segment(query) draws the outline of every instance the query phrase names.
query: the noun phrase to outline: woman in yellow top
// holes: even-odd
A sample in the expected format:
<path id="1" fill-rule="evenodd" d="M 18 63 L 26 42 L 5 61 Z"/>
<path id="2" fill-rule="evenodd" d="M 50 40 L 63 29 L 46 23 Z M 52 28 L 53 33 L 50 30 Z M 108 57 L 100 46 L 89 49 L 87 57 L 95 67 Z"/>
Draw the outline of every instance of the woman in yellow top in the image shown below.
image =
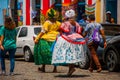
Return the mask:
<path id="1" fill-rule="evenodd" d="M 37 36 L 34 41 L 35 42 L 34 51 L 34 60 L 36 65 L 42 65 L 41 69 L 39 66 L 38 69 L 40 71 L 45 72 L 45 65 L 48 64 L 48 65 L 51 64 L 52 56 L 51 47 L 53 43 L 56 39 L 56 38 L 59 33 L 59 28 L 61 24 L 58 20 L 57 22 L 57 12 L 53 9 L 52 8 L 47 11 L 48 21 L 47 19 L 44 23 L 41 31 Z M 57 69 L 55 65 L 53 71 L 53 72 L 57 72 Z"/>

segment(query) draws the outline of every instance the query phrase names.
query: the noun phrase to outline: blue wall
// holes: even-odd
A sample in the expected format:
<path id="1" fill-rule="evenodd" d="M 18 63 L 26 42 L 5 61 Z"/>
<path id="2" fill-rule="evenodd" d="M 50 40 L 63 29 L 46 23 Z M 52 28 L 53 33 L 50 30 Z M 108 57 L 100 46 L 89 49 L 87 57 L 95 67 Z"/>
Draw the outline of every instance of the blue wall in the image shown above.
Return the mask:
<path id="1" fill-rule="evenodd" d="M 0 0 L 0 25 L 3 25 L 4 24 L 3 19 L 3 9 L 7 9 L 8 11 L 8 8 L 9 0 Z"/>

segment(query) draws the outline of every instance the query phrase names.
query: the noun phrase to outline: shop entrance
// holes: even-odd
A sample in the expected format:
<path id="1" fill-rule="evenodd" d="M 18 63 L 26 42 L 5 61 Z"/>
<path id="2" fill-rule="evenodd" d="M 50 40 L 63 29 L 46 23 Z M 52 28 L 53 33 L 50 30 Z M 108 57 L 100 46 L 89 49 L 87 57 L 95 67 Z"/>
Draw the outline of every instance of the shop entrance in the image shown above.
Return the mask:
<path id="1" fill-rule="evenodd" d="M 114 19 L 116 24 L 117 22 L 117 0 L 106 0 L 106 11 L 111 11 L 112 16 Z"/>

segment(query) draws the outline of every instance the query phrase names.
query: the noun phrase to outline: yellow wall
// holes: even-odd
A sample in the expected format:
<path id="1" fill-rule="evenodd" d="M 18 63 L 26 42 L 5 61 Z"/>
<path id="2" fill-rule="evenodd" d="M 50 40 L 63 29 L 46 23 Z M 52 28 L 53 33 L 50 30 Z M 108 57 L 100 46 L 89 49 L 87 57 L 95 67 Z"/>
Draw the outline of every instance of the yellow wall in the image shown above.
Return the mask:
<path id="1" fill-rule="evenodd" d="M 96 17 L 96 22 L 101 22 L 101 0 L 96 0 L 96 8 L 95 11 L 96 9 L 95 13 Z"/>

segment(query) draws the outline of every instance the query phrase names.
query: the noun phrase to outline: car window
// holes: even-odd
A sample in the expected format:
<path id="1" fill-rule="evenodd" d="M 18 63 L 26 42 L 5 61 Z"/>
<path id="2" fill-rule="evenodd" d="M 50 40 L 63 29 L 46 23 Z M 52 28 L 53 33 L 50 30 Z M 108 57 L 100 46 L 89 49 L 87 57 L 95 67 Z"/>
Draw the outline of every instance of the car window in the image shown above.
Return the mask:
<path id="1" fill-rule="evenodd" d="M 20 29 L 21 28 L 16 28 L 16 32 L 18 33 Z"/>
<path id="2" fill-rule="evenodd" d="M 27 36 L 27 27 L 22 27 L 20 32 L 19 37 L 23 37 Z"/>
<path id="3" fill-rule="evenodd" d="M 36 27 L 35 29 L 34 27 L 34 34 L 38 35 L 37 34 L 41 31 L 41 28 L 40 27 Z"/>

